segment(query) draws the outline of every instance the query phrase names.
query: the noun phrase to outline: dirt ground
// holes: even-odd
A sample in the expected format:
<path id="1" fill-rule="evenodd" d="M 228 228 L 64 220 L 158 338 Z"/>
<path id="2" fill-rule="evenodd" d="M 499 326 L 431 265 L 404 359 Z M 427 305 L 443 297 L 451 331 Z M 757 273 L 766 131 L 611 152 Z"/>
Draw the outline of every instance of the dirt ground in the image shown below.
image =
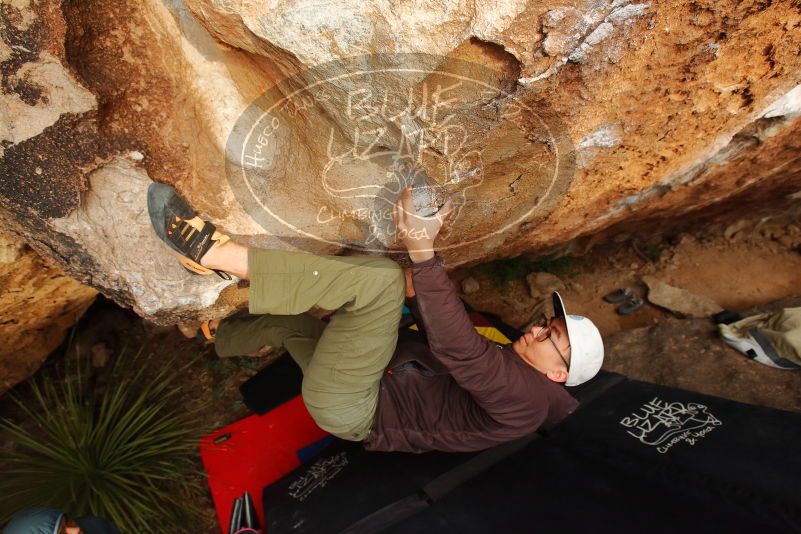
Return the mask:
<path id="1" fill-rule="evenodd" d="M 689 390 L 743 402 L 785 410 L 801 412 L 801 371 L 775 369 L 750 360 L 719 340 L 716 327 L 707 319 L 687 319 L 667 318 L 656 325 L 622 331 L 607 338 L 604 368 L 636 379 Z M 748 312 L 771 312 L 787 307 L 801 307 L 801 296 L 795 296 L 752 309 Z"/>
<path id="2" fill-rule="evenodd" d="M 730 239 L 721 234 L 697 236 L 682 234 L 667 242 L 634 246 L 630 243 L 610 244 L 597 247 L 584 256 L 558 263 L 552 269 L 564 282 L 566 289 L 560 290 L 569 312 L 590 317 L 605 337 L 623 330 L 652 325 L 674 315 L 669 311 L 649 305 L 629 316 L 617 315 L 614 306 L 603 301 L 601 297 L 620 287 L 630 287 L 634 293 L 644 297 L 647 289 L 640 279 L 645 275 L 655 276 L 674 286 L 682 288 L 715 301 L 724 309 L 743 310 L 801 293 L 801 255 L 797 248 L 801 242 L 801 229 L 795 222 L 741 232 Z M 508 324 L 520 327 L 526 324 L 542 299 L 530 297 L 528 286 L 523 279 L 513 280 L 502 288 L 482 267 L 455 272 L 453 278 L 458 281 L 471 276 L 480 282 L 480 290 L 463 298 L 475 308 L 500 314 Z"/>
<path id="3" fill-rule="evenodd" d="M 600 298 L 617 287 L 629 287 L 642 297 L 646 293 L 640 277 L 648 274 L 716 301 L 724 308 L 741 311 L 801 305 L 801 232 L 796 221 L 786 221 L 768 226 L 744 225 L 741 230 L 695 236 L 687 234 L 641 244 L 617 243 L 596 247 L 580 258 L 536 263 L 559 277 L 566 288 L 562 292 L 569 312 L 591 316 L 604 335 L 606 350 L 605 368 L 633 378 L 786 410 L 801 411 L 801 372 L 776 370 L 747 359 L 718 340 L 713 322 L 704 318 L 680 318 L 668 311 L 649 304 L 628 317 L 615 314 L 615 307 Z M 87 352 L 100 340 L 108 344 L 113 354 L 123 347 L 141 347 L 155 355 L 175 355 L 185 361 L 195 358 L 196 363 L 179 377 L 185 403 L 202 408 L 201 430 L 207 432 L 249 415 L 237 390 L 240 384 L 270 362 L 272 358 L 218 358 L 212 348 L 184 338 L 175 328 L 156 327 L 143 322 L 132 313 L 102 299 L 91 308 L 77 326 L 77 339 Z M 521 327 L 543 309 L 541 298 L 532 298 L 523 271 L 511 269 L 514 276 L 499 277 L 498 270 L 510 269 L 491 265 L 453 272 L 453 280 L 460 285 L 465 278 L 472 277 L 479 283 L 479 290 L 463 296 L 472 307 L 501 315 L 508 324 Z M 205 510 L 193 532 L 217 532 L 216 521 L 210 494 L 202 505 Z M 47 365 L 54 365 L 63 356 L 63 350 L 52 355 Z M 0 398 L 0 411 L 6 412 L 10 405 L 6 398 Z M 16 390 L 24 395 L 25 385 Z"/>

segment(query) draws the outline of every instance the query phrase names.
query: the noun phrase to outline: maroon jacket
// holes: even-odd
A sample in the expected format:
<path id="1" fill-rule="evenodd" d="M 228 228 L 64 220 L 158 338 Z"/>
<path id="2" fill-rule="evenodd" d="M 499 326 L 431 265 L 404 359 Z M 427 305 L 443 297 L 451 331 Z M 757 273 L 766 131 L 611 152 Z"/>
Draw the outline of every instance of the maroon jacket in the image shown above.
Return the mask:
<path id="1" fill-rule="evenodd" d="M 527 364 L 510 347 L 493 343 L 477 333 L 439 258 L 413 265 L 412 273 L 417 305 L 425 334 L 406 330 L 401 333 L 395 353 L 381 381 L 378 405 L 372 432 L 364 442 L 366 450 L 422 452 L 431 450 L 454 451 L 476 451 L 527 435 L 542 425 L 559 422 L 576 409 L 579 404 L 564 388 Z"/>

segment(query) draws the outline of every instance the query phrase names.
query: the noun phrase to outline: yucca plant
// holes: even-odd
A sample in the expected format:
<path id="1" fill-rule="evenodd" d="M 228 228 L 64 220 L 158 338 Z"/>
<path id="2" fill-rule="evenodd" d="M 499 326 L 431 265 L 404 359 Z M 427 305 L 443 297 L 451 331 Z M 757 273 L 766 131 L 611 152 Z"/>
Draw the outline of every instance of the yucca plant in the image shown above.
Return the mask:
<path id="1" fill-rule="evenodd" d="M 74 516 L 93 515 L 104 517 L 116 523 L 122 532 L 180 532 L 186 529 L 185 519 L 195 514 L 200 481 L 196 462 L 199 426 L 196 419 L 197 410 L 177 409 L 175 376 L 182 371 L 171 361 L 147 362 L 141 351 L 129 359 L 121 354 L 109 375 L 103 394 L 92 388 L 91 368 L 79 359 L 68 364 L 63 377 L 48 376 L 32 381 L 32 400 L 27 402 L 15 397 L 24 419 L 16 423 L 6 418 L 0 419 L 0 431 L 11 446 L 3 461 L 0 482 L 0 525 L 20 509 L 37 506 L 50 506 L 64 510 Z"/>

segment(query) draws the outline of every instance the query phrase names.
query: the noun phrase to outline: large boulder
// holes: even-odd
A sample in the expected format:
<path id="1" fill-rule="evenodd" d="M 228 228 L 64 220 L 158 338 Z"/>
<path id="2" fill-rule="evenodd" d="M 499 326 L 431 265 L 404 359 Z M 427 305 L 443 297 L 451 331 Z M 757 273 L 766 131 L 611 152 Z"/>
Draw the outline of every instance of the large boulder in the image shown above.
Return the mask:
<path id="1" fill-rule="evenodd" d="M 578 251 L 618 233 L 648 232 L 725 217 L 746 207 L 752 213 L 782 211 L 800 199 L 801 12 L 795 3 L 720 1 L 681 3 L 569 0 L 564 2 L 463 0 L 456 2 L 247 2 L 243 0 L 110 0 L 102 2 L 11 0 L 0 7 L 4 25 L 0 47 L 1 95 L 0 218 L 41 254 L 56 261 L 71 275 L 156 322 L 168 323 L 192 316 L 224 314 L 241 305 L 246 292 L 218 279 L 192 276 L 180 270 L 149 230 L 144 192 L 152 180 L 172 184 L 202 213 L 239 240 L 255 245 L 334 253 L 350 247 L 381 254 L 393 242 L 387 208 L 403 184 L 416 184 L 416 203 L 430 212 L 449 194 L 457 204 L 455 221 L 440 242 L 448 265 L 455 266 L 527 252 Z"/>
<path id="2" fill-rule="evenodd" d="M 81 284 L 63 273 L 59 267 L 41 258 L 27 246 L 11 236 L 0 233 L 0 333 L 0 337 L 3 341 L 0 345 L 0 394 L 35 372 L 47 356 L 62 343 L 69 329 L 93 301 L 98 291 Z"/>

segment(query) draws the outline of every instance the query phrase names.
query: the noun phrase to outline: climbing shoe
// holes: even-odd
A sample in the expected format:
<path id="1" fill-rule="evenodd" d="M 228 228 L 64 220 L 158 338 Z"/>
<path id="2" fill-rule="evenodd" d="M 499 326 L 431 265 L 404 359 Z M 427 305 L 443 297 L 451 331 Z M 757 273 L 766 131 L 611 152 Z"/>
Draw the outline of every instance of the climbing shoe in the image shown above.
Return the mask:
<path id="1" fill-rule="evenodd" d="M 211 321 L 206 320 L 199 323 L 180 323 L 177 325 L 180 332 L 188 339 L 194 339 L 203 345 L 215 341 L 216 329 L 210 327 Z"/>
<path id="2" fill-rule="evenodd" d="M 631 289 L 627 288 L 620 288 L 616 290 L 603 296 L 602 299 L 606 302 L 615 304 L 620 303 L 632 297 Z"/>
<path id="3" fill-rule="evenodd" d="M 180 263 L 189 271 L 195 274 L 208 275 L 215 273 L 225 280 L 231 280 L 231 275 L 223 271 L 210 269 L 202 266 L 200 262 L 203 256 L 211 249 L 229 241 L 229 237 L 217 231 L 212 223 L 202 220 L 183 198 L 170 186 L 153 182 L 148 189 L 148 209 L 152 225 L 158 237 L 168 245 L 178 257 Z"/>
<path id="4" fill-rule="evenodd" d="M 618 314 L 623 316 L 630 315 L 644 306 L 645 302 L 644 300 L 638 297 L 632 295 L 622 304 L 615 310 Z"/>

